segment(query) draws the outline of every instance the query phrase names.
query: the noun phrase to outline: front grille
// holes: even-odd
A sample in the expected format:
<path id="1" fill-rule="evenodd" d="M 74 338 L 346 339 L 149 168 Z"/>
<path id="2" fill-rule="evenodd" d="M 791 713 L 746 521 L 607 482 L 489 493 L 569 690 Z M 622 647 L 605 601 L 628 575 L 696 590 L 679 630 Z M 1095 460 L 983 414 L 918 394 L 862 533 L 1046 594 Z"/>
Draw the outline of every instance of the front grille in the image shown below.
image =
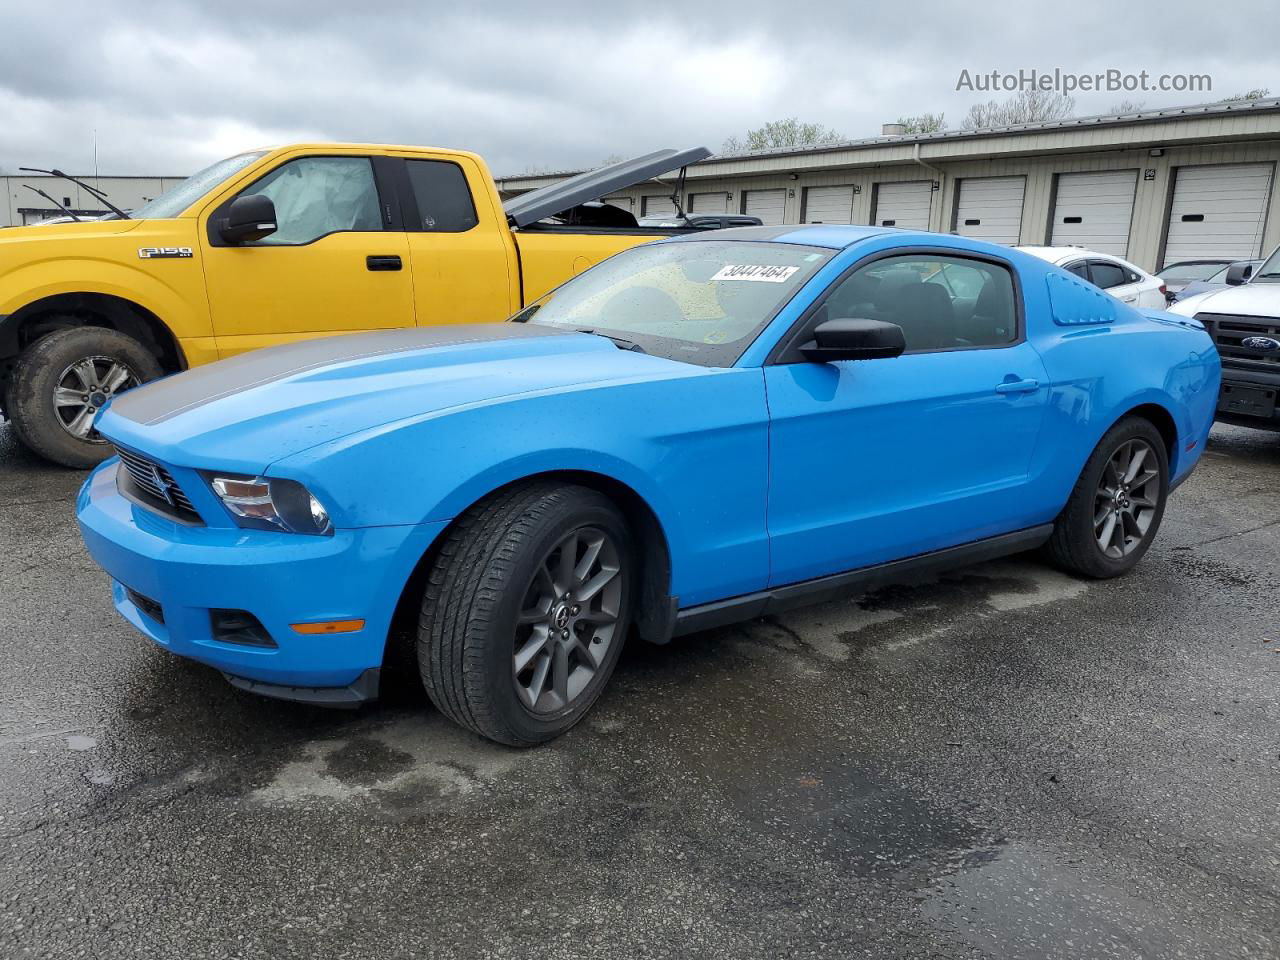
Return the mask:
<path id="1" fill-rule="evenodd" d="M 164 616 L 163 609 L 160 603 L 126 586 L 125 591 L 129 600 L 143 613 L 160 624 L 164 624 Z"/>
<path id="2" fill-rule="evenodd" d="M 202 522 L 199 514 L 183 490 L 165 467 L 132 451 L 116 446 L 115 450 L 125 468 L 134 493 L 140 494 L 144 502 L 160 511 L 189 522 Z"/>
<path id="3" fill-rule="evenodd" d="M 1273 318 L 1201 313 L 1196 315 L 1196 319 L 1203 323 L 1214 341 L 1225 366 L 1280 373 L 1280 351 L 1262 351 L 1244 346 L 1243 341 L 1250 337 L 1267 337 L 1280 340 L 1280 318 Z"/>

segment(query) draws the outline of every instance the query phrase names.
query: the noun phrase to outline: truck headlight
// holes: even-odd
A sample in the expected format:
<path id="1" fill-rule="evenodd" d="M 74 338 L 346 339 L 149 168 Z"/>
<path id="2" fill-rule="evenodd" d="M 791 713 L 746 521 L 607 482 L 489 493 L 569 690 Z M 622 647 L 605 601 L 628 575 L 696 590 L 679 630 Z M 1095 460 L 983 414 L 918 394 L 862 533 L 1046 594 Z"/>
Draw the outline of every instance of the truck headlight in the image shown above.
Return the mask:
<path id="1" fill-rule="evenodd" d="M 301 484 L 288 479 L 205 473 L 211 488 L 241 527 L 317 535 L 333 535 L 333 527 L 328 512 L 321 502 Z"/>

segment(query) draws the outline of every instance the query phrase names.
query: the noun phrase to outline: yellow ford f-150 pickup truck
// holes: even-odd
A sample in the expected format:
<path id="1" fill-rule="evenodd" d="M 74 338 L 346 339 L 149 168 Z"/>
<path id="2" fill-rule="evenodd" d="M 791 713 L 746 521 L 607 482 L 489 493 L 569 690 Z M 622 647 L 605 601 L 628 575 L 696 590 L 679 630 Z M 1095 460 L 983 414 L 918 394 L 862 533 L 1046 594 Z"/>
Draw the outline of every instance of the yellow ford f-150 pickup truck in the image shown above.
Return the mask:
<path id="1" fill-rule="evenodd" d="M 112 396 L 144 381 L 263 346 L 322 335 L 389 328 L 501 320 L 573 275 L 622 249 L 673 231 L 640 228 L 630 213 L 594 201 L 610 192 L 681 168 L 710 154 L 706 149 L 665 150 L 596 170 L 503 202 L 484 161 L 473 153 L 432 148 L 344 144 L 305 144 L 239 154 L 212 165 L 137 210 L 109 219 L 18 227 L 0 231 L 0 406 L 20 441 L 43 457 L 68 466 L 88 467 L 111 452 L 93 429 L 95 414 Z"/>

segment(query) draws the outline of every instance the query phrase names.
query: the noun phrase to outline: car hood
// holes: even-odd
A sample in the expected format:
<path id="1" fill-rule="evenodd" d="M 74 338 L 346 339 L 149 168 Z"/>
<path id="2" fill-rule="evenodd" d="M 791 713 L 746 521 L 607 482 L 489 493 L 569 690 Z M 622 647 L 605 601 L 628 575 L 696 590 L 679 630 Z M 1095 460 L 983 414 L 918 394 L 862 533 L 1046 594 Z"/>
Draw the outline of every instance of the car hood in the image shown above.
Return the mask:
<path id="1" fill-rule="evenodd" d="M 1262 317 L 1280 317 L 1280 283 L 1266 282 L 1253 282 L 1195 295 L 1177 301 L 1170 309 L 1171 312 L 1187 316 L 1194 316 L 1197 312 Z"/>
<path id="2" fill-rule="evenodd" d="M 618 348 L 607 338 L 531 324 L 500 323 L 385 331 L 311 340 L 247 353 L 148 384 L 118 397 L 102 413 L 97 429 L 108 439 L 177 466 L 260 472 L 272 463 L 308 448 L 402 420 L 415 419 L 526 394 L 596 383 L 699 375 L 705 368 Z"/>

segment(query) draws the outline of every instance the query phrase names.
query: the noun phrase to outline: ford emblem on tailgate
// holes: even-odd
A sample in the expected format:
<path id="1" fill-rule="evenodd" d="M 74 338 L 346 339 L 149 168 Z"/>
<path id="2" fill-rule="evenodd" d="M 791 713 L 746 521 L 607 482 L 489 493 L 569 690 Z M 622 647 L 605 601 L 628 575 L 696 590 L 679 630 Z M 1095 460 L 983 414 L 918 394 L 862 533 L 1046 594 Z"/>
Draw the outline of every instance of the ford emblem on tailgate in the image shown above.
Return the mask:
<path id="1" fill-rule="evenodd" d="M 1252 336 L 1242 339 L 1242 346 L 1248 349 L 1269 352 L 1280 350 L 1280 340 L 1269 337 L 1257 336 Z"/>

